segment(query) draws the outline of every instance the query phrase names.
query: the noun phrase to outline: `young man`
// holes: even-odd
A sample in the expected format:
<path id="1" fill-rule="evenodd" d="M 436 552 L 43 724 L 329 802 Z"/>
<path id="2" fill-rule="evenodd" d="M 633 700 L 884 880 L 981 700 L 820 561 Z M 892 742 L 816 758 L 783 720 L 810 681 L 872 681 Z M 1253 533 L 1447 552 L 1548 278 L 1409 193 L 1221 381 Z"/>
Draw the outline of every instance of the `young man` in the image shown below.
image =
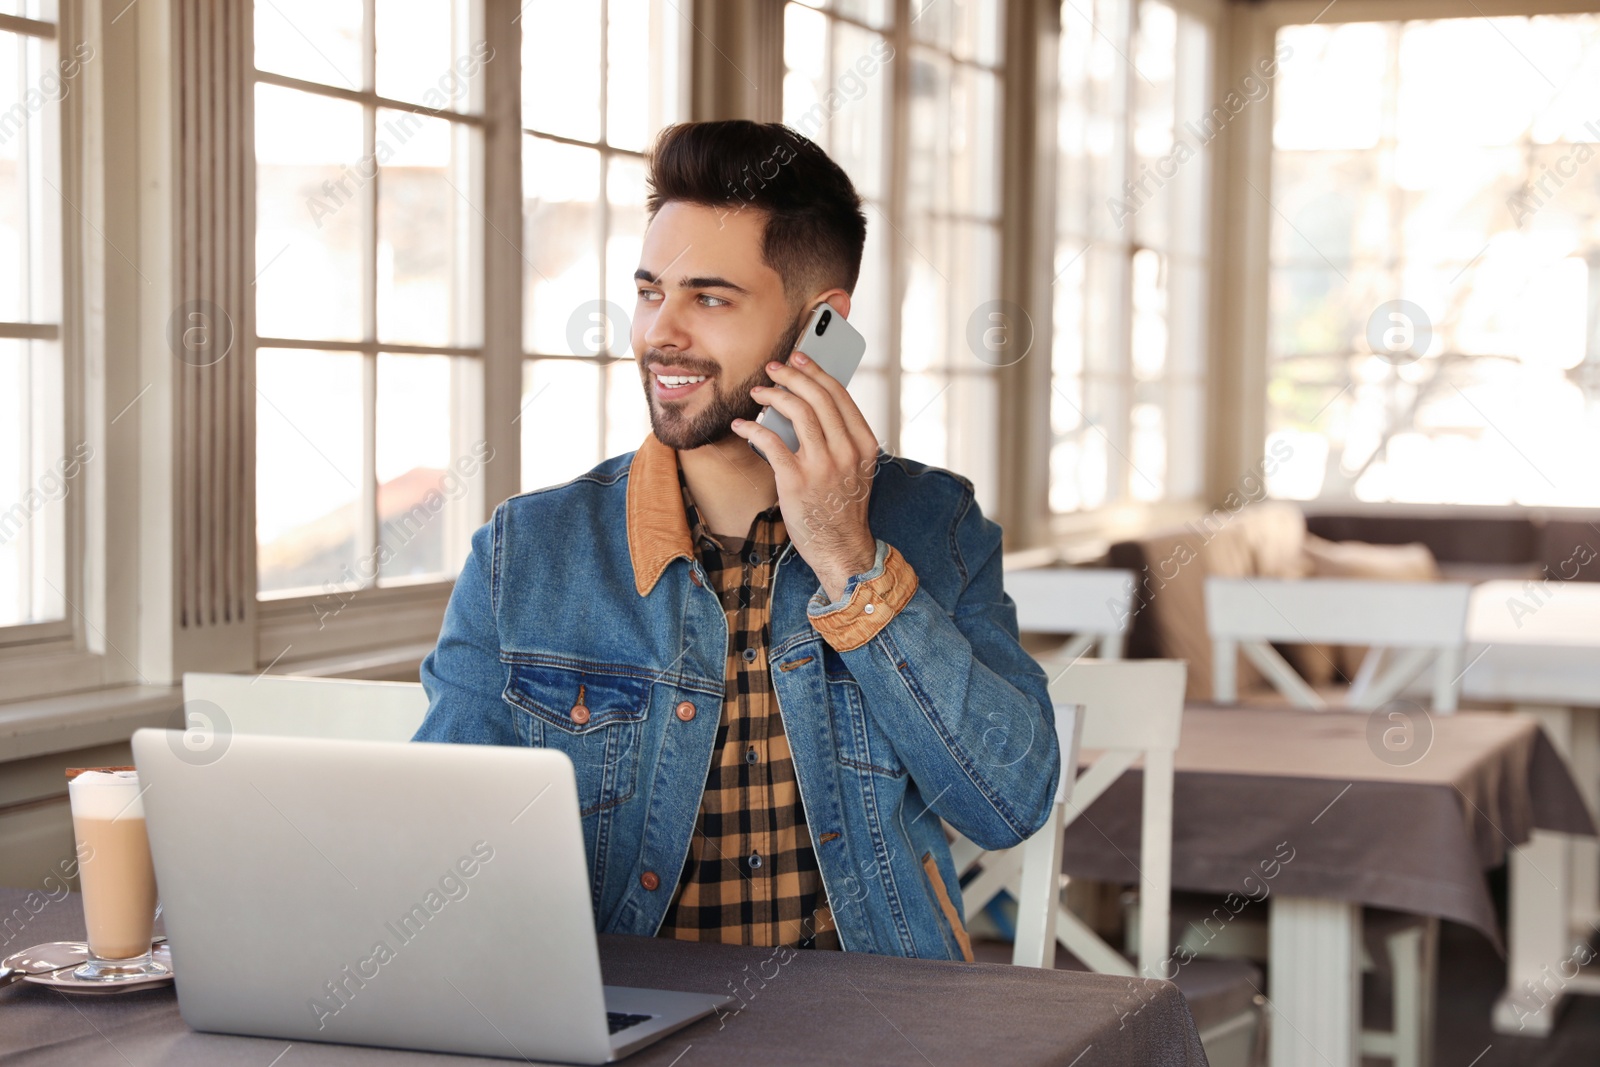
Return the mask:
<path id="1" fill-rule="evenodd" d="M 982 516 L 965 478 L 885 454 L 846 389 L 792 347 L 811 311 L 824 301 L 848 317 L 866 234 L 861 202 L 845 173 L 811 142 L 781 125 L 734 121 L 671 126 L 654 145 L 632 343 L 654 430 L 641 447 L 566 484 L 508 499 L 478 533 L 422 678 L 432 703 L 417 740 L 559 747 L 575 764 L 597 925 L 610 932 L 938 958 L 972 958 L 941 818 L 986 849 L 1010 848 L 1046 820 L 1060 766 L 1045 675 L 1017 643 L 1013 606 L 1001 589 L 1000 529 Z M 801 443 L 796 453 L 754 421 L 766 404 L 792 419 Z"/>

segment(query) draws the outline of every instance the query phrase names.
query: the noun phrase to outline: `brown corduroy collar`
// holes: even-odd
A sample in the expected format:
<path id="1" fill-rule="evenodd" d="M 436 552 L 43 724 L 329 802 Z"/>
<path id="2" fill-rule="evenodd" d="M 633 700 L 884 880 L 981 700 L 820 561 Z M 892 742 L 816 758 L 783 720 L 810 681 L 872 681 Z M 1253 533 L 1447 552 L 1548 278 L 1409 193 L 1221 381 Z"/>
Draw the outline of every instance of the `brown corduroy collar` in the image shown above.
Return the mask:
<path id="1" fill-rule="evenodd" d="M 638 595 L 649 595 L 670 561 L 679 557 L 693 559 L 693 548 L 678 478 L 678 464 L 676 452 L 659 441 L 652 432 L 637 451 L 631 463 L 626 501 L 626 517 L 628 544 Z"/>

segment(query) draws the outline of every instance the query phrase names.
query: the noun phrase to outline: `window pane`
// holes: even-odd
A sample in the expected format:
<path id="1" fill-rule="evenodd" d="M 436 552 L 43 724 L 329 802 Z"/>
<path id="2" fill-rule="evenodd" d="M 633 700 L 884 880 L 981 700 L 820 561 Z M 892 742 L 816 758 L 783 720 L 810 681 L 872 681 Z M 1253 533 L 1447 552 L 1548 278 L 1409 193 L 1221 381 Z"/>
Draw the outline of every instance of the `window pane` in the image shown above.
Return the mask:
<path id="1" fill-rule="evenodd" d="M 949 466 L 947 417 L 951 382 L 947 375 L 931 373 L 907 373 L 902 376 L 900 402 L 902 416 L 900 454 L 918 461 L 942 467 Z"/>
<path id="2" fill-rule="evenodd" d="M 565 145 L 539 137 L 526 137 L 524 153 L 525 239 L 526 273 L 525 342 L 529 351 L 544 354 L 574 354 L 568 339 L 568 325 L 574 315 L 585 316 L 588 305 L 601 296 L 600 217 L 597 207 L 600 177 L 600 155 L 597 151 Z"/>
<path id="3" fill-rule="evenodd" d="M 415 344 L 472 345 L 480 340 L 480 288 L 477 284 L 482 217 L 478 181 L 472 171 L 479 131 L 445 120 L 380 109 L 377 114 L 378 157 L 388 161 L 380 167 L 377 266 L 378 331 L 380 340 Z"/>
<path id="4" fill-rule="evenodd" d="M 631 359 L 624 359 L 610 365 L 606 370 L 607 398 L 605 456 L 613 456 L 636 450 L 650 433 L 649 410 L 637 364 Z"/>
<path id="5" fill-rule="evenodd" d="M 641 152 L 657 130 L 685 116 L 680 84 L 683 12 L 673 0 L 608 0 L 606 141 L 613 146 Z"/>
<path id="6" fill-rule="evenodd" d="M 370 181 L 370 161 L 362 161 L 362 110 L 359 105 L 267 85 L 256 86 L 257 226 L 257 332 L 264 337 L 357 340 L 363 336 L 361 305 L 361 220 Z"/>
<path id="7" fill-rule="evenodd" d="M 29 253 L 28 229 L 29 203 L 24 162 L 26 146 L 38 121 L 22 103 L 22 67 L 25 38 L 0 31 L 0 321 L 24 321 L 25 285 L 32 276 L 27 264 Z"/>
<path id="8" fill-rule="evenodd" d="M 490 454 L 473 413 L 481 411 L 481 366 L 475 359 L 381 354 L 377 363 L 376 462 L 380 582 L 452 577 L 457 571 L 482 512 L 482 472 Z"/>
<path id="9" fill-rule="evenodd" d="M 363 89 L 361 60 L 363 13 L 363 0 L 263 0 L 255 5 L 255 65 L 262 70 L 354 90 Z"/>
<path id="10" fill-rule="evenodd" d="M 836 13 L 862 21 L 879 28 L 886 27 L 892 20 L 893 0 L 829 0 L 828 8 Z"/>
<path id="11" fill-rule="evenodd" d="M 592 468 L 599 459 L 600 436 L 598 430 L 602 368 L 583 360 L 543 359 L 524 362 L 524 388 L 520 411 L 522 488 L 526 491 L 562 483 Z"/>
<path id="12" fill-rule="evenodd" d="M 0 32 L 0 76 L 8 80 L 0 93 L 0 321 L 59 322 L 60 314 L 61 249 L 57 144 L 60 124 L 59 101 L 67 89 L 60 77 L 54 42 Z"/>
<path id="13" fill-rule="evenodd" d="M 1288 453 L 1269 488 L 1285 496 L 1437 503 L 1595 506 L 1600 503 L 1600 474 L 1586 458 L 1600 432 L 1600 376 L 1593 347 L 1600 181 L 1588 166 L 1595 133 L 1571 127 L 1571 90 L 1592 83 L 1600 66 L 1600 15 L 1286 28 L 1279 39 L 1296 51 L 1281 88 L 1274 157 L 1274 198 L 1283 215 L 1270 217 L 1268 443 Z M 1551 84 L 1525 62 L 1527 53 L 1546 57 Z"/>
<path id="14" fill-rule="evenodd" d="M 65 566 L 66 496 L 81 482 L 74 479 L 95 456 L 87 445 L 65 446 L 62 417 L 63 385 L 60 348 L 55 342 L 0 339 L 0 627 L 65 618 Z"/>
<path id="15" fill-rule="evenodd" d="M 998 390 L 993 372 L 956 375 L 950 388 L 943 399 L 949 408 L 950 439 L 948 466 L 973 481 L 979 506 L 992 513 L 996 504 L 995 493 L 998 477 L 998 448 L 1000 435 L 998 421 Z"/>
<path id="16" fill-rule="evenodd" d="M 613 307 L 606 309 L 606 327 L 610 334 L 610 354 L 631 361 L 630 320 L 638 298 L 633 273 L 639 267 L 645 224 L 645 167 L 641 160 L 625 156 L 612 156 L 607 163 L 607 196 L 609 204 L 609 231 L 605 249 L 606 299 Z M 585 344 L 583 354 L 595 354 Z"/>
<path id="17" fill-rule="evenodd" d="M 376 88 L 380 96 L 420 104 L 432 109 L 480 112 L 483 106 L 483 65 L 489 61 L 489 49 L 485 41 L 470 39 L 470 3 L 466 0 L 431 0 L 426 4 L 379 4 L 376 9 Z"/>
<path id="18" fill-rule="evenodd" d="M 832 118 L 827 150 L 833 159 L 845 170 L 862 196 L 877 199 L 886 194 L 884 178 L 892 68 L 881 59 L 887 52 L 887 41 L 879 35 L 841 22 L 835 26 L 833 83 L 828 89 L 836 95 L 824 97 L 824 109 Z"/>
<path id="19" fill-rule="evenodd" d="M 529 129 L 587 141 L 598 141 L 601 134 L 601 4 L 574 3 L 569 0 L 530 0 L 521 7 L 523 125 Z"/>
<path id="20" fill-rule="evenodd" d="M 257 355 L 257 500 L 258 588 L 261 593 L 320 592 L 329 586 L 345 590 L 369 583 L 358 571 L 358 562 L 372 570 L 371 550 L 358 544 L 363 473 L 362 356 L 342 353 L 261 349 Z"/>
<path id="21" fill-rule="evenodd" d="M 829 110 L 827 104 L 829 62 L 828 19 L 819 12 L 796 3 L 785 5 L 784 57 L 786 69 L 783 91 L 783 108 L 784 122 L 829 151 Z"/>

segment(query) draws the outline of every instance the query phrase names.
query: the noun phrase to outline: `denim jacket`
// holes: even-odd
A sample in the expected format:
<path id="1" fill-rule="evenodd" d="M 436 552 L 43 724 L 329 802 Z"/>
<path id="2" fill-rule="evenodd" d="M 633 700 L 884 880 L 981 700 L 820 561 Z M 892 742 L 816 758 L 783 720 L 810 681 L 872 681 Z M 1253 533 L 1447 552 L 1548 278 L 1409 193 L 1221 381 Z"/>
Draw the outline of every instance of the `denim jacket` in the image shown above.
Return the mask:
<path id="1" fill-rule="evenodd" d="M 982 516 L 968 481 L 950 472 L 881 454 L 871 486 L 868 524 L 880 543 L 875 570 L 852 577 L 840 602 L 828 604 L 815 575 L 791 544 L 780 554 L 772 584 L 768 661 L 828 902 L 846 950 L 953 960 L 969 956 L 958 881 L 940 819 L 987 850 L 1016 846 L 1045 823 L 1061 763 L 1044 672 L 1018 645 L 1014 606 L 1002 590 L 1000 528 Z M 575 768 L 597 926 L 606 933 L 656 934 L 688 853 L 723 703 L 728 634 L 725 614 L 693 551 L 677 479 L 675 453 L 651 436 L 637 452 L 608 460 L 571 482 L 508 499 L 475 535 L 438 639 L 420 671 L 431 705 L 415 740 L 552 747 L 569 755 Z M 885 567 L 887 557 L 900 556 L 899 602 L 864 616 L 862 603 Z M 835 612 L 854 617 L 829 629 Z"/>

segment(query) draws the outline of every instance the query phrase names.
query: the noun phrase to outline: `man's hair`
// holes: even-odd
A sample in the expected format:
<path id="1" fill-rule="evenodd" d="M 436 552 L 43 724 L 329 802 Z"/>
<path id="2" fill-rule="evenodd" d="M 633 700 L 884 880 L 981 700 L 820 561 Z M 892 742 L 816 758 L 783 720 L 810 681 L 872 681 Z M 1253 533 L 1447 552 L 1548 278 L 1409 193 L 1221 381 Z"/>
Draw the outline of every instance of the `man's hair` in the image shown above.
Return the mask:
<path id="1" fill-rule="evenodd" d="M 794 302 L 823 289 L 837 286 L 853 293 L 860 269 L 866 233 L 862 201 L 846 173 L 812 141 L 783 124 L 728 120 L 675 124 L 662 129 L 649 153 L 647 214 L 652 221 L 662 205 L 675 200 L 724 209 L 730 214 L 749 209 L 764 213 L 763 260 L 783 278 L 785 293 Z"/>

